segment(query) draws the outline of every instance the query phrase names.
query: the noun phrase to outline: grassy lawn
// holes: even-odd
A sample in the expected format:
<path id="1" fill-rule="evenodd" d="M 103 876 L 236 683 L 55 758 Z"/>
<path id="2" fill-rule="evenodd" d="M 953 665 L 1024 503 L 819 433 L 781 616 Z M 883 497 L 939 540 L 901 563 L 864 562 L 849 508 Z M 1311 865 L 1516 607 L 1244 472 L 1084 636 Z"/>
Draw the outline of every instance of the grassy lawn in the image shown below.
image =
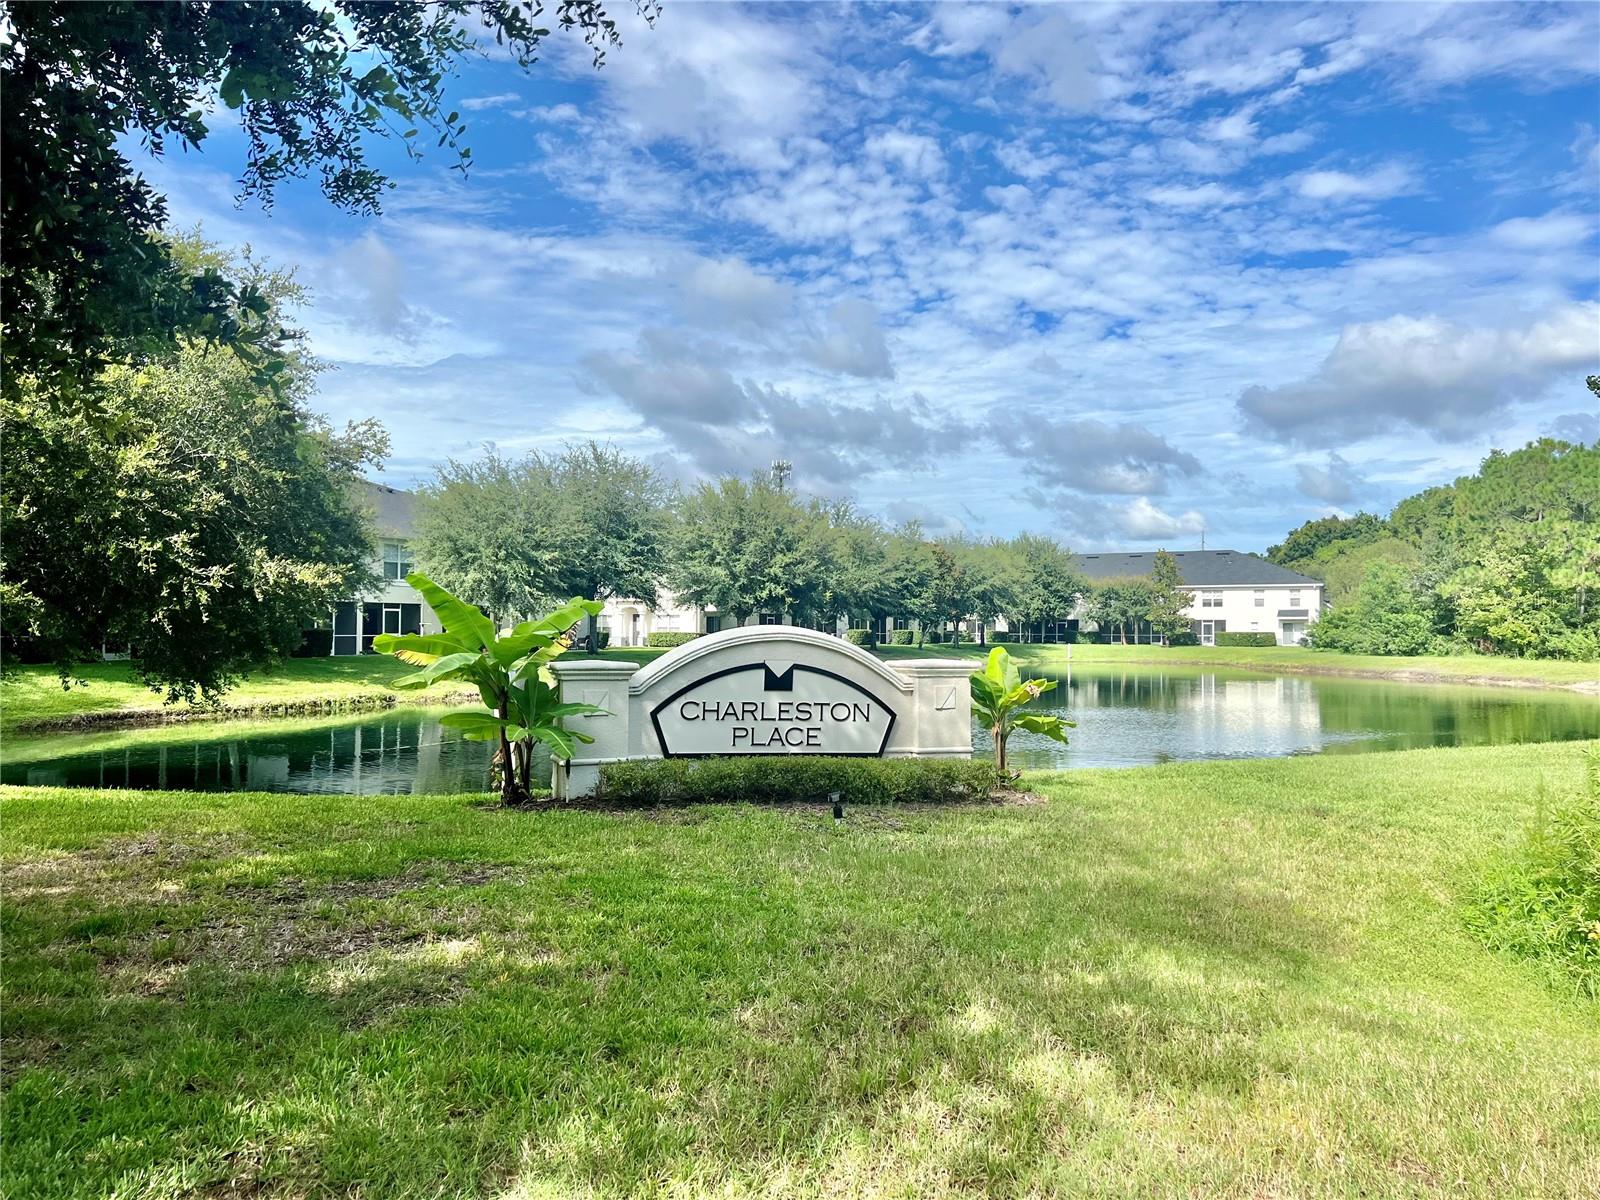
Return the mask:
<path id="1" fill-rule="evenodd" d="M 1173 664 L 1227 666 L 1272 672 L 1343 673 L 1393 678 L 1450 682 L 1488 681 L 1559 686 L 1600 685 L 1600 663 L 1511 658 L 1477 655 L 1445 656 L 1366 656 L 1296 647 L 1171 647 L 1085 643 L 1069 647 L 1061 644 L 1029 645 L 1008 644 L 1006 648 L 1015 656 L 1042 666 L 1066 667 L 1069 649 L 1072 664 L 1115 664 L 1128 665 Z M 879 647 L 877 652 L 884 658 L 980 655 L 989 648 L 965 644 L 916 647 Z"/>
<path id="2" fill-rule="evenodd" d="M 126 661 L 84 664 L 76 668 L 73 686 L 65 690 L 53 666 L 21 665 L 0 676 L 0 730 L 91 713 L 115 713 L 135 716 L 154 711 L 193 711 L 188 705 L 164 706 L 162 695 L 142 685 Z M 416 670 L 388 656 L 292 659 L 246 678 L 223 698 L 229 707 L 363 699 L 387 694 L 410 699 L 422 696 L 436 703 L 460 689 L 458 684 L 440 685 L 423 693 L 395 693 L 391 682 Z"/>
<path id="3" fill-rule="evenodd" d="M 1588 1196 L 1600 1193 L 1600 1009 L 1547 986 L 1530 966 L 1491 956 L 1462 931 L 1460 901 L 1488 857 L 1516 840 L 1538 801 L 1579 788 L 1581 745 L 1565 744 L 1211 764 L 1033 776 L 1041 805 L 852 811 L 840 828 L 822 813 L 735 808 L 654 814 L 498 811 L 457 797 L 313 797 L 3 790 L 6 1196 L 571 1196 Z"/>

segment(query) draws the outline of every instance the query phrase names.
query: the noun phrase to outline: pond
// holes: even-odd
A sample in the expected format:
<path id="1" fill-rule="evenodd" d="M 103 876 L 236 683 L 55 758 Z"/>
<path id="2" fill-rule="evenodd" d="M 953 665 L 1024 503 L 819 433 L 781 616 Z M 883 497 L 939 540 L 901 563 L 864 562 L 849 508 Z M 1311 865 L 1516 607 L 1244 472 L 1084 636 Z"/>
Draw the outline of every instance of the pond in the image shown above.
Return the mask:
<path id="1" fill-rule="evenodd" d="M 1120 767 L 1177 761 L 1379 751 L 1419 747 L 1537 742 L 1600 737 L 1600 701 L 1559 691 L 1427 686 L 1374 681 L 1202 670 L 1118 668 L 1055 674 L 1059 687 L 1039 701 L 1041 710 L 1060 712 L 1079 723 L 1067 748 L 1030 734 L 1015 735 L 1010 749 L 1015 766 L 1034 768 Z M 484 791 L 492 746 L 464 740 L 439 724 L 440 711 L 403 708 L 377 714 L 312 721 L 288 720 L 161 727 L 111 732 L 7 738 L 0 760 L 0 781 L 7 784 L 325 793 L 448 793 Z M 985 730 L 974 729 L 974 748 L 985 756 L 993 750 Z M 541 782 L 549 782 L 548 756 L 539 759 Z"/>

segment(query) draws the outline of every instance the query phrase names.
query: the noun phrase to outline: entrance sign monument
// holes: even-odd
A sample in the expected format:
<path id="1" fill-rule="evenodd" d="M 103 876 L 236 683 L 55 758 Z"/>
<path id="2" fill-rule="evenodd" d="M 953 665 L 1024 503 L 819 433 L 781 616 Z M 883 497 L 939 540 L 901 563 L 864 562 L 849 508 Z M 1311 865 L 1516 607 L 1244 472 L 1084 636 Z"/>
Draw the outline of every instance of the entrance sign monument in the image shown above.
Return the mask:
<path id="1" fill-rule="evenodd" d="M 555 764 L 554 788 L 557 798 L 586 797 L 598 791 L 600 767 L 610 763 L 672 757 L 787 754 L 869 757 L 971 757 L 970 663 L 961 659 L 901 660 L 891 665 L 837 636 L 792 625 L 735 628 L 694 639 L 644 666 L 608 660 L 563 659 L 552 665 L 567 700 L 594 704 L 607 712 L 575 719 L 575 727 L 596 738 L 569 762 Z"/>

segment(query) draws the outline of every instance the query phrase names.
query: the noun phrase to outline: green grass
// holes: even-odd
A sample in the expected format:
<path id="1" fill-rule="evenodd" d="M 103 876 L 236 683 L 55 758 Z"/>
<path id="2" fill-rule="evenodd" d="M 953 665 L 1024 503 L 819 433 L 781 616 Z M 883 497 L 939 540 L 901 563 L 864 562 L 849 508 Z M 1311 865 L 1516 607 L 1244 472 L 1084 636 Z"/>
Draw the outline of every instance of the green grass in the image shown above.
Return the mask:
<path id="1" fill-rule="evenodd" d="M 94 713 L 113 713 L 134 718 L 154 712 L 190 713 L 203 710 L 184 704 L 165 706 L 162 695 L 141 684 L 127 661 L 83 664 L 74 670 L 73 686 L 64 689 L 54 667 L 28 664 L 10 669 L 0 679 L 0 730 Z M 222 699 L 227 706 L 245 706 L 357 700 L 387 695 L 436 703 L 461 687 L 456 684 L 439 685 L 424 692 L 395 693 L 392 681 L 416 670 L 386 655 L 291 659 L 245 678 Z"/>
<path id="2" fill-rule="evenodd" d="M 301 1195 L 562 1197 L 703 1196 L 1578 1197 L 1600 1190 L 1600 1006 L 1552 988 L 1533 965 L 1487 951 L 1464 929 L 1463 897 L 1529 821 L 1538 789 L 1556 801 L 1581 787 L 1579 744 L 1173 766 L 1031 777 L 1044 804 L 853 810 L 840 828 L 823 812 L 736 807 L 655 814 L 501 811 L 457 797 L 314 797 L 0 789 L 5 875 L 5 1194 L 15 1200 L 47 1196 Z"/>
<path id="3" fill-rule="evenodd" d="M 1086 643 L 1069 646 L 1062 644 L 1008 644 L 1005 648 L 1018 658 L 1043 666 L 1066 666 L 1070 649 L 1073 664 L 1176 664 L 1224 666 L 1271 672 L 1345 673 L 1379 677 L 1456 682 L 1484 681 L 1561 686 L 1580 684 L 1600 685 L 1600 663 L 1514 658 L 1479 655 L 1439 656 L 1370 656 L 1297 647 L 1171 647 Z M 991 649 L 965 643 L 959 646 L 944 644 L 921 647 L 879 647 L 876 652 L 886 659 L 924 657 L 979 656 Z"/>

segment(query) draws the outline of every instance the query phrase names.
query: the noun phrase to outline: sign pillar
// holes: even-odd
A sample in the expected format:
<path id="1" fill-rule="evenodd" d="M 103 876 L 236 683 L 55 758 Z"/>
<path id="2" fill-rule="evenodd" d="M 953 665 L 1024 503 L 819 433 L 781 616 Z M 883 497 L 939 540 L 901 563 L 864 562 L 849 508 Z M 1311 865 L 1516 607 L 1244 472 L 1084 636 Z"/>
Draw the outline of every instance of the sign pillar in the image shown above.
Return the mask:
<path id="1" fill-rule="evenodd" d="M 560 683 L 562 701 L 589 703 L 605 709 L 607 713 L 568 719 L 568 728 L 595 738 L 592 744 L 578 744 L 571 762 L 553 762 L 552 787 L 556 800 L 594 795 L 598 787 L 600 767 L 607 763 L 627 760 L 630 740 L 630 712 L 629 681 L 639 668 L 636 663 L 599 660 L 564 659 L 551 665 Z"/>
<path id="2" fill-rule="evenodd" d="M 913 684 L 913 710 L 918 724 L 913 740 L 900 754 L 911 757 L 972 757 L 970 676 L 975 668 L 972 660 L 928 659 L 895 662 L 894 669 Z"/>

